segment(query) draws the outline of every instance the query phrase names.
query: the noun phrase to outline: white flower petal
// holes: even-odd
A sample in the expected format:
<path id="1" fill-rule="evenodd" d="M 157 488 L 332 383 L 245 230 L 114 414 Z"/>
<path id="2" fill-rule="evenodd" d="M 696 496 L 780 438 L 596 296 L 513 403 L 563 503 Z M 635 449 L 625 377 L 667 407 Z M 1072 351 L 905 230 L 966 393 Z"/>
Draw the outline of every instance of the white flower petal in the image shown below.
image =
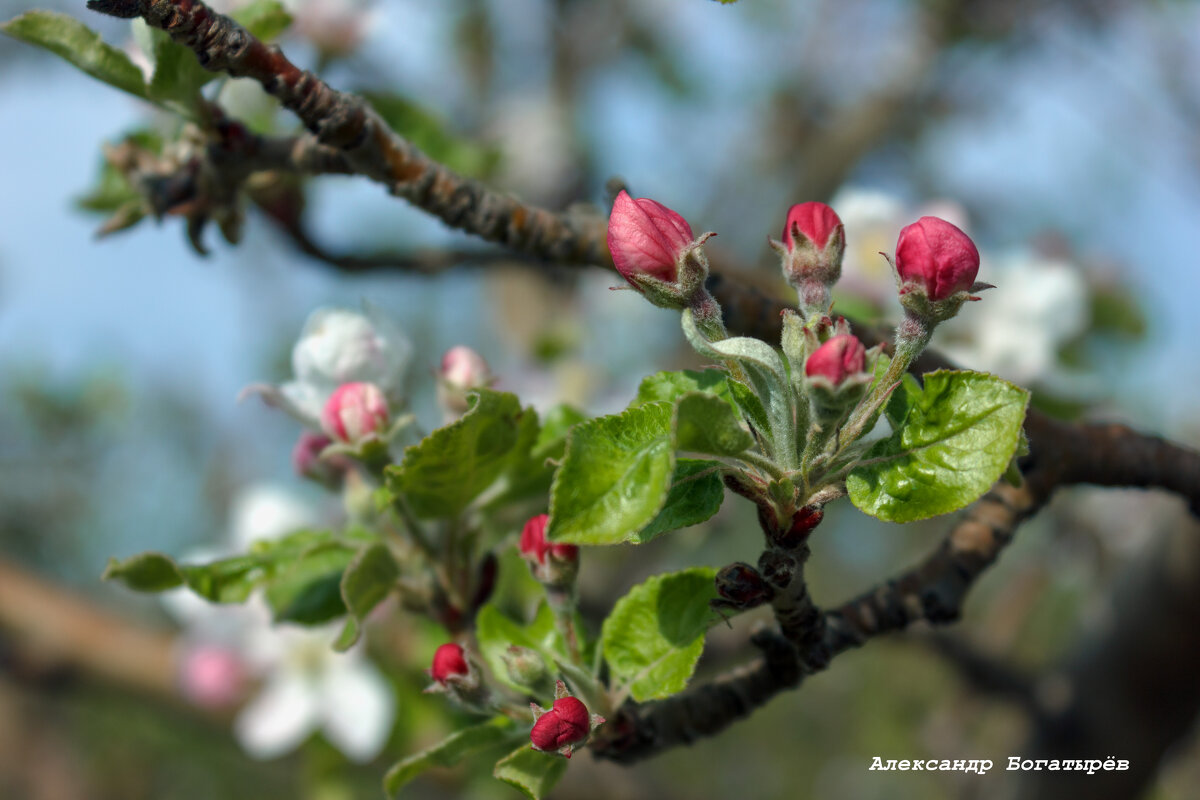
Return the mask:
<path id="1" fill-rule="evenodd" d="M 395 701 L 391 687 L 380 673 L 366 660 L 347 654 L 337 658 L 330 666 L 321 685 L 321 698 L 323 729 L 330 741 L 352 760 L 359 762 L 369 761 L 379 754 L 387 740 L 395 717 Z"/>
<path id="2" fill-rule="evenodd" d="M 314 507 L 302 496 L 284 487 L 270 484 L 258 484 L 247 488 L 238 494 L 234 501 L 231 513 L 232 521 L 232 536 L 236 549 L 244 553 L 254 541 L 278 539 L 289 533 L 320 524 L 320 517 Z"/>
<path id="3" fill-rule="evenodd" d="M 298 673 L 282 671 L 275 674 L 254 700 L 241 711 L 234 723 L 234 733 L 244 750 L 254 758 L 264 759 L 274 758 L 295 748 L 314 730 L 320 719 L 319 698 L 311 683 Z"/>

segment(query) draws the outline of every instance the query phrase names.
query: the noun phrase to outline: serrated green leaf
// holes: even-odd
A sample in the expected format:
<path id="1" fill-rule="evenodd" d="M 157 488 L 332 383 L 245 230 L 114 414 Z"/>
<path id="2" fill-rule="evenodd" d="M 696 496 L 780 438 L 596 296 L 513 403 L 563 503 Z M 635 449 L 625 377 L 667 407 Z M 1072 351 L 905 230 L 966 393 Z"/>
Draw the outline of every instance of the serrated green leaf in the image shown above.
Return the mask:
<path id="1" fill-rule="evenodd" d="M 0 30 L 15 38 L 47 49 L 98 80 L 140 98 L 147 98 L 147 88 L 142 72 L 124 52 L 104 42 L 100 35 L 72 17 L 56 12 L 33 10 L 0 25 Z"/>
<path id="2" fill-rule="evenodd" d="M 901 522 L 915 521 L 960 509 L 981 496 L 1004 472 L 1018 444 L 1029 396 L 1027 391 L 991 375 L 972 372 L 939 371 L 925 375 L 923 389 L 906 380 L 898 390 L 906 393 L 908 409 L 901 427 L 869 449 L 861 463 L 849 474 L 846 485 L 852 502 L 863 511 L 886 521 Z"/>
<path id="3" fill-rule="evenodd" d="M 130 589 L 141 592 L 160 592 L 175 588 L 184 583 L 184 576 L 176 563 L 169 557 L 163 554 L 154 552 L 146 552 L 121 561 L 111 558 L 101 580 L 116 580 L 126 585 Z"/>
<path id="4" fill-rule="evenodd" d="M 663 402 L 674 403 L 679 397 L 690 392 L 707 392 L 722 398 L 732 405 L 734 404 L 727 381 L 727 375 L 723 370 L 711 369 L 660 372 L 646 377 L 640 383 L 637 396 L 631 406 L 637 406 L 655 402 Z"/>
<path id="5" fill-rule="evenodd" d="M 697 524 L 710 518 L 720 509 L 724 496 L 724 486 L 716 462 L 693 459 L 678 459 L 670 490 L 662 509 L 654 519 L 630 540 L 636 543 L 645 543 L 661 534 Z"/>
<path id="6" fill-rule="evenodd" d="M 717 596 L 714 582 L 716 571 L 710 568 L 694 568 L 678 572 L 656 576 L 635 587 L 617 602 L 602 628 L 601 641 L 605 658 L 615 681 L 629 688 L 634 700 L 641 701 L 669 696 L 684 689 L 694 670 L 703 648 L 705 631 L 718 619 L 708 603 Z"/>
<path id="7" fill-rule="evenodd" d="M 680 397 L 676 402 L 674 424 L 676 450 L 723 456 L 735 456 L 754 446 L 755 440 L 748 431 L 744 429 L 730 403 L 714 395 L 698 392 L 691 392 Z"/>
<path id="8" fill-rule="evenodd" d="M 675 459 L 671 431 L 672 408 L 667 404 L 651 403 L 613 415 L 582 422 L 572 429 L 562 463 L 555 475 L 551 492 L 550 517 L 546 537 L 555 541 L 587 545 L 616 544 L 631 537 L 652 521 L 662 507 L 668 492 Z"/>
<path id="9" fill-rule="evenodd" d="M 350 617 L 335 645 L 335 650 L 344 651 L 356 642 L 361 631 L 361 623 L 373 609 L 389 595 L 394 588 L 400 573 L 399 568 L 387 547 L 381 543 L 376 542 L 362 549 L 347 566 L 341 578 L 340 592 L 343 603 Z"/>
<path id="10" fill-rule="evenodd" d="M 355 550 L 340 542 L 326 542 L 317 545 L 301 554 L 296 560 L 282 567 L 278 573 L 266 586 L 265 599 L 272 610 L 276 622 L 289 621 L 307 625 L 317 625 L 344 614 L 347 610 L 340 591 L 343 575 L 355 556 Z"/>
<path id="11" fill-rule="evenodd" d="M 522 410 L 515 395 L 483 389 L 473 395 L 472 406 L 460 420 L 435 431 L 419 443 L 406 449 L 402 463 L 387 469 L 387 486 L 394 494 L 404 494 L 414 514 L 423 518 L 443 518 L 458 515 L 482 492 L 490 486 L 516 461 L 527 457 L 536 435 L 536 414 L 530 409 Z"/>
<path id="12" fill-rule="evenodd" d="M 384 779 L 384 788 L 389 797 L 396 798 L 403 786 L 428 769 L 435 767 L 452 767 L 479 750 L 498 744 L 513 736 L 514 725 L 509 719 L 498 717 L 486 722 L 462 729 L 432 747 L 403 759 L 390 768 Z"/>
<path id="13" fill-rule="evenodd" d="M 253 1 L 231 12 L 230 16 L 254 36 L 260 40 L 267 41 L 274 39 L 284 32 L 292 23 L 292 18 L 282 3 L 277 0 L 251 0 Z"/>
<path id="14" fill-rule="evenodd" d="M 409 140 L 432 159 L 448 166 L 457 172 L 474 178 L 484 178 L 491 174 L 500 162 L 500 152 L 494 148 L 482 146 L 470 139 L 457 137 L 450 132 L 446 124 L 433 113 L 396 94 L 367 91 L 360 93 L 391 128 Z"/>
<path id="15" fill-rule="evenodd" d="M 532 800 L 542 800 L 560 780 L 567 768 L 567 760 L 560 755 L 535 751 L 529 744 L 525 744 L 496 763 L 493 774 L 496 778 L 515 787 Z"/>

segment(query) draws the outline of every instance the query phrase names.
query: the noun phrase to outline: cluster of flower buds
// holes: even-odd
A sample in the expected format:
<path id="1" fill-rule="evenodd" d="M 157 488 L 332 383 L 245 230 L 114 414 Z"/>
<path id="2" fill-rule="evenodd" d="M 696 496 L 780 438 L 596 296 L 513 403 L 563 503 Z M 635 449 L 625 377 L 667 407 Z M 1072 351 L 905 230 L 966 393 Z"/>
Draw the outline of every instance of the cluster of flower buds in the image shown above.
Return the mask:
<path id="1" fill-rule="evenodd" d="M 605 722 L 605 718 L 590 713 L 583 702 L 568 693 L 563 682 L 558 680 L 552 708 L 548 710 L 534 703 L 530 704 L 534 715 L 534 723 L 530 736 L 533 749 L 546 752 L 557 752 L 567 758 L 571 757 L 573 750 L 586 742 L 595 728 Z"/>
<path id="2" fill-rule="evenodd" d="M 543 584 L 549 587 L 562 588 L 572 585 L 578 570 L 579 549 L 576 545 L 554 543 L 547 540 L 545 534 L 549 517 L 545 514 L 540 514 L 527 521 L 522 530 L 519 542 L 520 553 L 529 563 L 534 576 Z"/>
<path id="3" fill-rule="evenodd" d="M 469 394 L 472 390 L 489 387 L 494 379 L 488 364 L 480 354 L 468 347 L 460 345 L 451 348 L 443 355 L 437 377 L 437 390 L 439 403 L 450 421 L 463 415 L 469 409 Z"/>

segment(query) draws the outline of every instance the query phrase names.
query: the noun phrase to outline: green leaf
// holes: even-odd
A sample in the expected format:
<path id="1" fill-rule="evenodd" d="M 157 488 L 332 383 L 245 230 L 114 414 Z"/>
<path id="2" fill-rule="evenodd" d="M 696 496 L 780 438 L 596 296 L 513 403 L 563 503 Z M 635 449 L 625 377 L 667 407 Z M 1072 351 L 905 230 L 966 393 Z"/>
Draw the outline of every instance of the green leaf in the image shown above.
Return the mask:
<path id="1" fill-rule="evenodd" d="M 384 779 L 384 787 L 389 797 L 396 798 L 403 786 L 428 769 L 435 767 L 452 767 L 473 753 L 485 748 L 498 744 L 513 736 L 514 725 L 509 719 L 498 717 L 486 722 L 462 729 L 432 747 L 403 759 L 390 768 Z"/>
<path id="2" fill-rule="evenodd" d="M 770 432 L 770 424 L 766 411 L 758 397 L 750 387 L 739 381 L 729 378 L 728 383 L 730 395 L 736 405 L 743 415 L 754 427 L 759 432 L 766 434 Z"/>
<path id="3" fill-rule="evenodd" d="M 531 410 L 522 410 L 515 395 L 482 389 L 472 397 L 472 406 L 460 420 L 435 431 L 419 443 L 406 449 L 402 463 L 386 470 L 388 488 L 395 494 L 404 494 L 415 515 L 424 518 L 443 518 L 456 516 L 482 492 L 490 486 L 514 463 L 527 456 L 536 435 L 536 414 Z"/>
<path id="4" fill-rule="evenodd" d="M 301 554 L 297 560 L 285 566 L 266 588 L 265 599 L 273 611 L 275 622 L 289 621 L 310 625 L 320 624 L 343 614 L 347 611 L 341 592 L 343 574 L 355 557 L 355 550 L 340 542 L 326 542 L 315 546 Z"/>
<path id="5" fill-rule="evenodd" d="M 661 534 L 697 524 L 710 518 L 720 509 L 724 496 L 724 486 L 716 462 L 693 459 L 679 459 L 672 481 L 672 485 L 662 509 L 652 521 L 631 539 L 636 543 L 645 543 Z"/>
<path id="6" fill-rule="evenodd" d="M 733 407 L 726 401 L 714 395 L 697 392 L 682 395 L 676 403 L 674 424 L 676 449 L 721 456 L 735 456 L 754 446 L 755 440 L 741 424 Z"/>
<path id="7" fill-rule="evenodd" d="M 923 389 L 907 379 L 896 391 L 905 393 L 905 399 L 889 401 L 889 414 L 902 418 L 902 425 L 887 439 L 875 443 L 846 480 L 851 501 L 864 512 L 887 521 L 908 522 L 943 514 L 962 508 L 982 495 L 1004 472 L 1017 447 L 1029 397 L 1028 391 L 993 376 L 972 372 L 940 371 L 925 375 Z"/>
<path id="8" fill-rule="evenodd" d="M 560 458 L 565 447 L 566 437 L 573 426 L 587 419 L 584 413 L 567 404 L 558 404 L 547 411 L 533 448 L 533 456 L 543 460 L 547 458 Z"/>
<path id="9" fill-rule="evenodd" d="M 183 111 L 192 111 L 200 97 L 200 88 L 217 77 L 217 73 L 210 72 L 201 67 L 195 54 L 191 49 L 172 40 L 167 32 L 149 27 L 144 38 L 149 41 L 151 54 L 154 62 L 154 70 L 148 89 L 150 99 L 164 103 L 176 103 Z M 143 21 L 138 20 L 134 24 L 146 25 Z"/>
<path id="10" fill-rule="evenodd" d="M 654 402 L 665 402 L 674 403 L 679 397 L 690 392 L 705 392 L 713 394 L 724 399 L 732 405 L 733 401 L 727 379 L 727 374 L 722 370 L 710 368 L 698 371 L 690 370 L 657 373 L 644 378 L 639 386 L 637 397 L 631 405 L 638 406 Z"/>
<path id="11" fill-rule="evenodd" d="M 121 561 L 110 559 L 101 580 L 116 580 L 125 584 L 128 588 L 141 592 L 160 592 L 175 588 L 184 583 L 184 576 L 176 563 L 168 556 L 155 552 L 146 552 Z"/>
<path id="12" fill-rule="evenodd" d="M 443 120 L 433 113 L 396 94 L 366 91 L 360 93 L 391 128 L 409 140 L 433 160 L 445 164 L 455 171 L 471 177 L 484 178 L 491 174 L 499 164 L 499 151 L 494 148 L 482 146 L 467 138 L 461 138 L 452 134 Z"/>
<path id="13" fill-rule="evenodd" d="M 530 744 L 525 744 L 496 763 L 493 774 L 496 778 L 515 787 L 532 800 L 540 800 L 548 794 L 562 777 L 567 768 L 567 760 L 560 755 L 533 750 Z"/>
<path id="14" fill-rule="evenodd" d="M 261 40 L 266 41 L 274 39 L 284 32 L 292 23 L 292 18 L 282 3 L 277 0 L 253 0 L 253 1 L 231 12 L 230 16 L 249 31 L 252 35 Z"/>
<path id="15" fill-rule="evenodd" d="M 541 605 L 533 621 L 524 625 L 513 620 L 489 602 L 482 607 L 476 617 L 476 635 L 481 654 L 494 675 L 504 684 L 521 693 L 534 693 L 535 687 L 522 685 L 513 680 L 503 658 L 510 645 L 525 647 L 549 657 L 548 664 L 552 664 L 556 655 L 566 653 L 554 624 L 553 613 L 545 603 Z"/>
<path id="16" fill-rule="evenodd" d="M 100 35 L 72 17 L 56 12 L 33 10 L 0 25 L 0 30 L 15 38 L 51 51 L 94 78 L 140 98 L 147 98 L 147 89 L 142 72 L 123 51 L 104 42 Z"/>
<path id="17" fill-rule="evenodd" d="M 662 507 L 668 492 L 675 459 L 671 433 L 672 408 L 664 403 L 650 403 L 624 412 L 579 423 L 572 430 L 562 462 L 555 475 L 551 491 L 550 514 L 547 537 L 554 541 L 589 545 L 614 544 L 628 539 L 652 521 Z"/>
<path id="18" fill-rule="evenodd" d="M 211 602 L 220 603 L 243 603 L 253 590 L 269 577 L 272 559 L 248 555 L 224 559 L 204 565 L 184 565 L 180 567 L 185 576 L 188 587 L 197 594 Z"/>
<path id="19" fill-rule="evenodd" d="M 678 572 L 656 576 L 635 587 L 617 602 L 602 628 L 601 640 L 604 654 L 614 680 L 630 688 L 633 698 L 639 702 L 668 696 L 684 689 L 702 652 L 705 632 L 718 619 L 708 603 L 717 596 L 714 582 L 716 571 L 710 568 L 694 568 Z"/>
<path id="20" fill-rule="evenodd" d="M 356 642 L 361 632 L 361 623 L 371 611 L 392 592 L 400 573 L 399 568 L 387 547 L 378 542 L 367 546 L 359 552 L 345 569 L 340 582 L 340 592 L 344 607 L 351 617 L 334 647 L 340 652 L 346 650 Z"/>

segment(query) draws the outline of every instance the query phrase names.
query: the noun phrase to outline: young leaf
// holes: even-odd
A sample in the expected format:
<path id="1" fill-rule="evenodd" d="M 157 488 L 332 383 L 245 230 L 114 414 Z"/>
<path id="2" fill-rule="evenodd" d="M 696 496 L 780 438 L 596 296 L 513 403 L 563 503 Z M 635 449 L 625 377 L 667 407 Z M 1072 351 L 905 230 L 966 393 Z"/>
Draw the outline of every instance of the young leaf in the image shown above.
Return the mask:
<path id="1" fill-rule="evenodd" d="M 310 625 L 320 624 L 343 614 L 347 610 L 341 594 L 342 576 L 355 557 L 355 550 L 340 542 L 326 542 L 315 546 L 301 554 L 296 560 L 285 566 L 266 586 L 265 599 L 273 611 L 275 622 L 289 621 Z"/>
<path id="2" fill-rule="evenodd" d="M 121 561 L 111 557 L 101 580 L 117 580 L 125 584 L 128 588 L 141 592 L 161 592 L 178 587 L 184 583 L 184 576 L 177 564 L 168 556 L 154 552 L 146 552 Z"/>
<path id="3" fill-rule="evenodd" d="M 432 159 L 449 167 L 457 172 L 471 177 L 485 178 L 499 165 L 500 153 L 495 148 L 483 146 L 467 138 L 461 138 L 453 134 L 445 123 L 434 114 L 399 95 L 377 92 L 359 92 L 391 128 L 408 139 Z"/>
<path id="4" fill-rule="evenodd" d="M 536 435 L 536 414 L 530 409 L 522 410 L 515 395 L 482 389 L 474 395 L 471 407 L 461 419 L 435 431 L 419 443 L 406 449 L 402 463 L 387 469 L 387 486 L 393 493 L 405 495 L 414 513 L 421 518 L 442 518 L 456 516 L 476 497 L 495 482 L 516 460 L 527 456 Z"/>
<path id="5" fill-rule="evenodd" d="M 151 99 L 164 103 L 175 103 L 185 111 L 193 108 L 200 96 L 199 92 L 203 86 L 217 77 L 216 73 L 205 70 L 199 63 L 196 56 L 191 49 L 172 40 L 166 32 L 159 29 L 149 29 L 149 39 L 152 43 L 152 52 L 154 63 L 154 72 L 148 87 L 148 94 Z"/>
<path id="6" fill-rule="evenodd" d="M 558 754 L 540 752 L 532 749 L 531 745 L 525 744 L 496 763 L 493 774 L 496 778 L 515 787 L 532 800 L 540 800 L 546 796 L 560 780 L 567 768 L 567 760 Z"/>
<path id="7" fill-rule="evenodd" d="M 335 650 L 344 651 L 356 642 L 361 630 L 361 623 L 372 610 L 389 595 L 394 588 L 399 574 L 399 568 L 387 547 L 379 542 L 367 546 L 359 552 L 345 569 L 340 582 L 340 593 L 345 607 L 350 616 L 346 627 L 336 643 Z"/>
<path id="8" fill-rule="evenodd" d="M 232 11 L 230 16 L 254 36 L 260 40 L 267 41 L 274 39 L 284 32 L 292 23 L 292 18 L 282 3 L 277 0 L 251 0 L 253 1 Z"/>
<path id="9" fill-rule="evenodd" d="M 733 401 L 731 396 L 726 373 L 722 370 L 710 368 L 698 371 L 690 370 L 657 373 L 644 378 L 639 386 L 637 397 L 631 405 L 638 406 L 653 402 L 668 402 L 673 403 L 681 396 L 690 392 L 707 392 L 723 398 L 732 405 Z"/>
<path id="10" fill-rule="evenodd" d="M 890 522 L 910 522 L 946 513 L 962 508 L 982 495 L 1004 472 L 1018 444 L 1029 395 L 1027 391 L 991 375 L 972 372 L 940 371 L 924 375 L 924 389 L 907 380 L 896 390 L 906 392 L 906 400 L 889 402 L 889 416 L 894 415 L 904 423 L 887 439 L 879 441 L 867 451 L 862 462 L 849 474 L 846 484 L 851 501 L 864 512 Z"/>
<path id="11" fill-rule="evenodd" d="M 486 722 L 462 729 L 428 749 L 410 756 L 397 763 L 389 770 L 384 779 L 384 788 L 389 797 L 396 798 L 403 786 L 426 770 L 435 767 L 452 767 L 476 751 L 498 744 L 513 736 L 514 723 L 503 717 L 496 717 Z"/>
<path id="12" fill-rule="evenodd" d="M 724 486 L 716 462 L 694 459 L 678 459 L 670 490 L 662 509 L 650 523 L 630 539 L 636 543 L 645 543 L 661 534 L 697 524 L 711 518 L 720 508 L 724 495 Z"/>
<path id="13" fill-rule="evenodd" d="M 572 429 L 562 463 L 555 475 L 551 491 L 550 516 L 547 537 L 554 541 L 586 545 L 615 544 L 627 539 L 651 522 L 661 508 L 668 492 L 675 459 L 671 433 L 672 407 L 663 403 L 653 403 L 578 424 Z"/>
<path id="14" fill-rule="evenodd" d="M 44 48 L 56 54 L 94 78 L 140 98 L 148 98 L 146 85 L 142 72 L 124 52 L 104 42 L 100 35 L 72 17 L 56 12 L 33 10 L 0 25 L 0 30 L 15 38 Z"/>
<path id="15" fill-rule="evenodd" d="M 736 456 L 754 445 L 755 441 L 748 431 L 744 429 L 731 405 L 726 401 L 713 395 L 700 392 L 693 392 L 682 395 L 676 402 L 674 423 L 676 448 L 681 451 L 689 451 L 721 456 Z"/>
<path id="16" fill-rule="evenodd" d="M 710 568 L 695 568 L 656 576 L 635 587 L 619 600 L 602 626 L 601 643 L 614 680 L 629 687 L 633 698 L 639 702 L 668 696 L 684 689 L 702 652 L 705 633 L 717 618 L 708 602 L 717 597 L 714 582 L 716 571 Z"/>

